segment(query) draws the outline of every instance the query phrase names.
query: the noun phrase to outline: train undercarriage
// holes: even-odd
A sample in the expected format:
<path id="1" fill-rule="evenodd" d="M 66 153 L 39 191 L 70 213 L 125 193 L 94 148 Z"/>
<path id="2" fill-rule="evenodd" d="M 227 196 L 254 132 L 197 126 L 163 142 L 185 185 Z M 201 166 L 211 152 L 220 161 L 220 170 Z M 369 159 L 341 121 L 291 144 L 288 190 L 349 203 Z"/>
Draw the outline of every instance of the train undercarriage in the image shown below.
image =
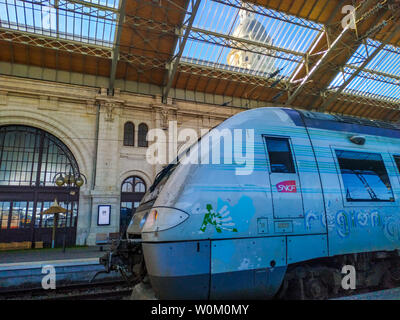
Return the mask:
<path id="1" fill-rule="evenodd" d="M 357 253 L 337 256 L 312 260 L 288 266 L 288 269 L 281 287 L 276 298 L 287 299 L 297 299 L 301 300 L 310 299 L 330 299 L 353 294 L 393 288 L 400 285 L 400 258 L 397 250 L 390 252 L 379 252 Z M 355 269 L 355 290 L 347 286 L 347 279 L 344 279 L 347 273 L 342 273 L 343 266 L 353 266 Z"/>
<path id="2" fill-rule="evenodd" d="M 385 251 L 349 254 L 317 259 L 289 265 L 281 286 L 275 298 L 286 300 L 321 300 L 341 297 L 354 294 L 398 287 L 400 283 L 400 258 L 398 249 L 393 251 Z M 113 242 L 111 249 L 107 254 L 100 258 L 100 263 L 105 266 L 105 272 L 119 271 L 124 279 L 131 285 L 137 285 L 134 290 L 137 298 L 151 299 L 155 297 L 151 292 L 151 286 L 148 278 L 140 239 L 131 239 L 125 240 L 121 239 Z M 344 288 L 343 283 L 346 274 L 342 273 L 343 266 L 353 266 L 355 270 L 355 288 Z"/>

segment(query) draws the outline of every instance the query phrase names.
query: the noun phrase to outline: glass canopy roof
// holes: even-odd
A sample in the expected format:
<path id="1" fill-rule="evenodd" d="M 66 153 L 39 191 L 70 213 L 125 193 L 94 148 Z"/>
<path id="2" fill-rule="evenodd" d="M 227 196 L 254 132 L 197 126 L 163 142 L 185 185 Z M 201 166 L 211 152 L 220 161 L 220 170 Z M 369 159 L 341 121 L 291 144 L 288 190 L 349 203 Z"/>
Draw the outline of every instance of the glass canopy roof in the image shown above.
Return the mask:
<path id="1" fill-rule="evenodd" d="M 400 48 L 390 45 L 386 45 L 346 87 L 343 92 L 393 102 L 400 102 L 400 70 L 398 67 L 400 63 Z M 335 90 L 339 87 L 362 65 L 366 58 L 374 52 L 382 44 L 369 38 L 366 43 L 359 46 L 357 50 L 349 60 L 344 68 L 331 83 L 329 89 Z"/>
<path id="2" fill-rule="evenodd" d="M 188 63 L 199 64 L 264 77 L 274 77 L 289 78 L 300 64 L 303 63 L 305 54 L 322 31 L 322 25 L 249 3 L 244 4 L 238 0 L 202 0 L 197 13 L 184 50 L 181 61 Z"/>
<path id="3" fill-rule="evenodd" d="M 0 0 L 0 27 L 57 38 L 70 40 L 109 47 L 113 46 L 118 15 L 119 0 L 26 0 L 22 1 L 16 0 Z"/>
<path id="4" fill-rule="evenodd" d="M 305 62 L 310 49 L 324 33 L 323 25 L 267 8 L 238 0 L 201 0 L 199 8 L 196 14 L 179 63 L 199 65 L 268 79 L 276 78 L 273 83 L 290 80 Z M 16 30 L 20 32 L 94 45 L 109 48 L 114 47 L 119 15 L 120 0 L 0 0 L 0 30 Z M 381 44 L 377 41 L 370 39 L 361 45 L 331 83 L 327 90 L 334 91 L 341 87 L 354 73 L 358 73 L 343 90 L 343 93 L 395 103 L 400 102 L 400 69 L 396 66 L 400 65 L 400 48 L 388 44 L 373 58 L 363 70 L 358 70 L 368 56 L 372 54 Z M 184 32 L 191 13 L 187 12 L 183 28 Z M 178 54 L 179 44 L 173 54 Z"/>

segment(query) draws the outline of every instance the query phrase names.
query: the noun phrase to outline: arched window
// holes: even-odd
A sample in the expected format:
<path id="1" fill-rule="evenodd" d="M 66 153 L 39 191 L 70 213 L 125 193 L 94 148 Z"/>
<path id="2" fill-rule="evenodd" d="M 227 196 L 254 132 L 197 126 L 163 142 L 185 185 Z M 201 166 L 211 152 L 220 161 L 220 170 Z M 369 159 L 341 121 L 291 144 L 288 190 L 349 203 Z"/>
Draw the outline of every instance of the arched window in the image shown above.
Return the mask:
<path id="1" fill-rule="evenodd" d="M 134 192 L 143 192 L 143 193 L 147 190 L 145 190 L 146 188 L 144 182 L 140 181 L 141 182 L 136 182 L 134 188 Z"/>
<path id="2" fill-rule="evenodd" d="M 126 146 L 134 146 L 134 124 L 131 122 L 126 122 L 124 126 L 124 136 L 123 145 Z"/>
<path id="3" fill-rule="evenodd" d="M 77 163 L 72 153 L 62 141 L 45 131 L 31 127 L 18 125 L 0 126 L 0 242 L 11 242 L 28 241 L 43 242 L 44 246 L 50 246 L 52 235 L 52 226 L 56 222 L 56 246 L 62 246 L 64 231 L 66 238 L 66 245 L 75 245 L 78 210 L 79 189 L 71 187 L 72 191 L 67 186 L 57 187 L 53 181 L 57 172 L 74 173 L 80 172 Z M 61 207 L 70 210 L 66 213 L 60 214 L 56 220 L 53 214 L 46 215 L 42 213 L 49 208 L 56 198 Z"/>
<path id="4" fill-rule="evenodd" d="M 123 181 L 121 191 L 123 193 L 133 193 L 137 192 L 142 193 L 146 192 L 146 186 L 144 181 L 140 178 L 136 176 L 132 176 L 130 177 L 129 177 Z"/>
<path id="5" fill-rule="evenodd" d="M 124 233 L 134 213 L 146 191 L 146 185 L 144 181 L 140 178 L 136 176 L 131 176 L 124 180 L 121 187 L 120 225 L 120 232 Z"/>
<path id="6" fill-rule="evenodd" d="M 148 126 L 144 123 L 140 123 L 138 129 L 138 146 L 141 147 L 148 147 L 148 143 L 146 139 L 147 134 L 148 130 Z"/>

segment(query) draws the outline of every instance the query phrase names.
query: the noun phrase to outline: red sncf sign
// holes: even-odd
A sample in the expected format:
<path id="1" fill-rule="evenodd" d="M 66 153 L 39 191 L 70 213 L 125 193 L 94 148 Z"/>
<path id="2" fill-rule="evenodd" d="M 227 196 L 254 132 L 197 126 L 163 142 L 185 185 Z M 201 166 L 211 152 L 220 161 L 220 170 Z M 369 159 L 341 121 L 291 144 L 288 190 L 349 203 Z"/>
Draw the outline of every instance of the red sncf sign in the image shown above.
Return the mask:
<path id="1" fill-rule="evenodd" d="M 276 185 L 278 192 L 291 192 L 296 193 L 297 191 L 296 185 L 296 181 L 292 180 L 288 180 L 290 181 L 283 181 L 277 184 Z"/>

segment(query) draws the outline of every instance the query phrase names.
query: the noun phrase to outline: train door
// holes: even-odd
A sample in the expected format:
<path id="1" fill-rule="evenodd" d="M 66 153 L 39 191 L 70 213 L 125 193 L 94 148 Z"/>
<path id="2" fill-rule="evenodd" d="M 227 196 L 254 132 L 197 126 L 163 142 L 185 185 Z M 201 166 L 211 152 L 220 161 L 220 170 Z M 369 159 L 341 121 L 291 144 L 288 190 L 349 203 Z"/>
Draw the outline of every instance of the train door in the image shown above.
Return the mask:
<path id="1" fill-rule="evenodd" d="M 303 198 L 302 200 L 300 181 L 298 172 L 293 155 L 291 143 L 291 139 L 286 137 L 270 136 L 263 136 L 269 163 L 269 176 L 271 187 L 273 206 L 274 218 L 300 218 L 304 217 Z"/>

